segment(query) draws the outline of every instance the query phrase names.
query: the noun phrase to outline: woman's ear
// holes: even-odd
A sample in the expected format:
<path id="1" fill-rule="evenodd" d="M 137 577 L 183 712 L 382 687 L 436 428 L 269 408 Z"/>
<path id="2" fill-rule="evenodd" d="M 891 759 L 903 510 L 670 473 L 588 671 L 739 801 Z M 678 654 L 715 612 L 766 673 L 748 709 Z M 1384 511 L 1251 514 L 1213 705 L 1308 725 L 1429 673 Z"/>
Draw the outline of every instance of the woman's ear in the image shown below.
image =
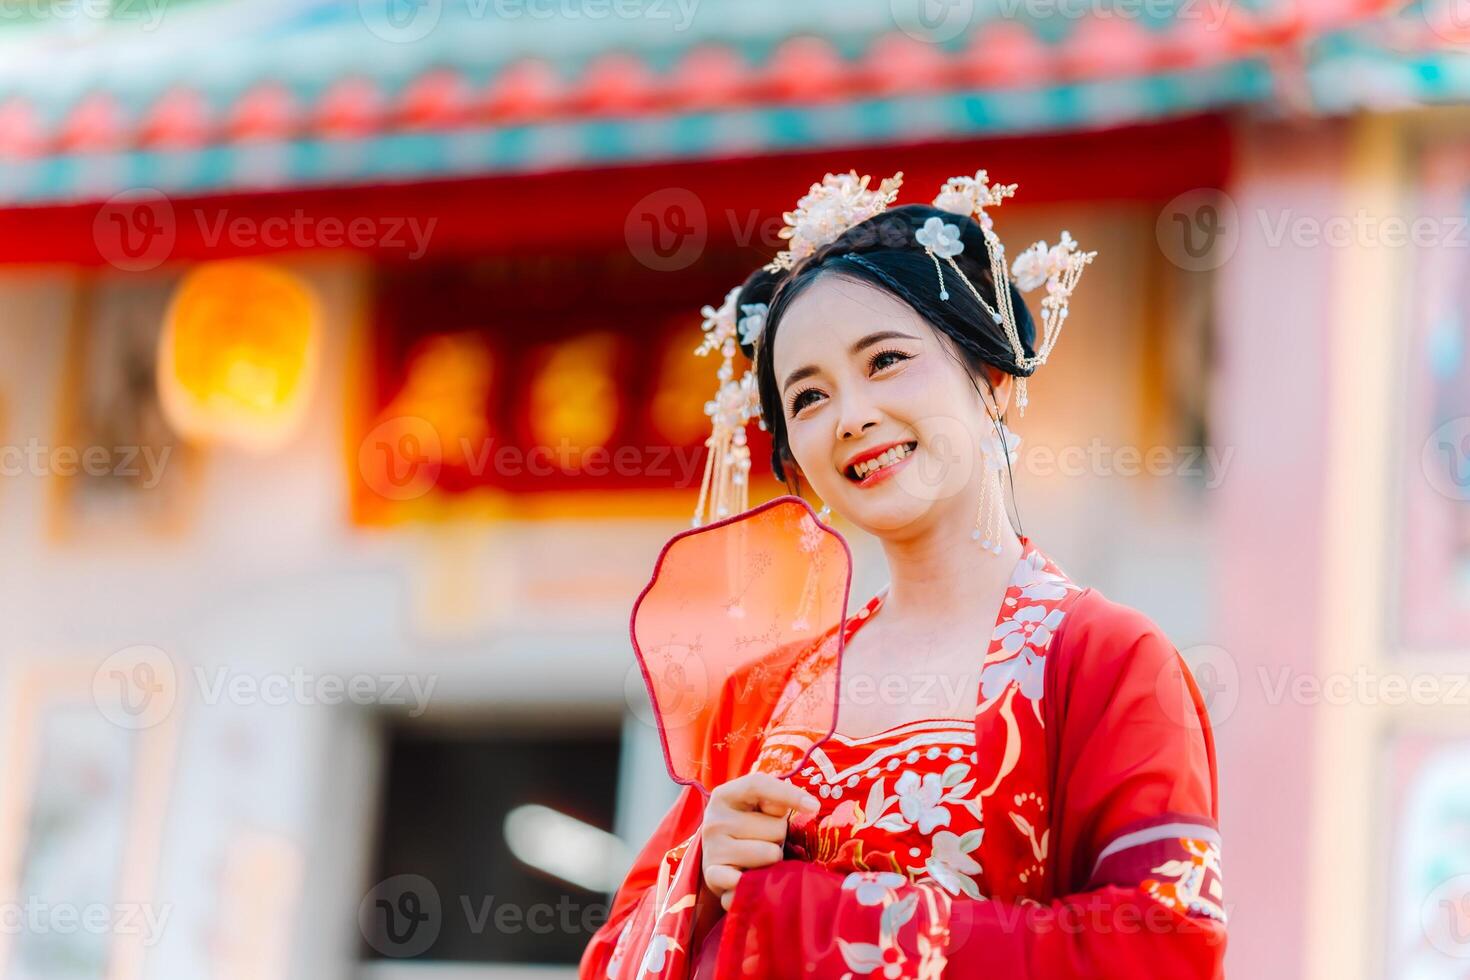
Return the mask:
<path id="1" fill-rule="evenodd" d="M 1014 380 L 1012 375 L 993 365 L 985 364 L 983 368 L 990 389 L 994 395 L 995 402 L 994 406 L 987 405 L 987 409 L 995 412 L 998 419 L 1004 417 L 1010 401 Z"/>

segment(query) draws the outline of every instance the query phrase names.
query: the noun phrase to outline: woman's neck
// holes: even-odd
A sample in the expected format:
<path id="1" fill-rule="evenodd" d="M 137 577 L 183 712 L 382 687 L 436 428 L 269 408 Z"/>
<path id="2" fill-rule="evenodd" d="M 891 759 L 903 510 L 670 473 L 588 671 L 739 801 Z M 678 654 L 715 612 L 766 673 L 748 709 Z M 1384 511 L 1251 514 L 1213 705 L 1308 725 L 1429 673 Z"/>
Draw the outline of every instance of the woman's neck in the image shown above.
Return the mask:
<path id="1" fill-rule="evenodd" d="M 884 549 L 890 573 L 890 584 L 883 602 L 885 616 L 891 621 L 897 619 L 935 624 L 962 620 L 987 607 L 991 599 L 1005 589 L 1023 552 L 1023 545 L 1007 519 L 1001 522 L 1001 549 L 999 555 L 984 548 L 971 535 L 972 523 L 958 528 L 941 523 L 910 539 L 884 539 Z"/>

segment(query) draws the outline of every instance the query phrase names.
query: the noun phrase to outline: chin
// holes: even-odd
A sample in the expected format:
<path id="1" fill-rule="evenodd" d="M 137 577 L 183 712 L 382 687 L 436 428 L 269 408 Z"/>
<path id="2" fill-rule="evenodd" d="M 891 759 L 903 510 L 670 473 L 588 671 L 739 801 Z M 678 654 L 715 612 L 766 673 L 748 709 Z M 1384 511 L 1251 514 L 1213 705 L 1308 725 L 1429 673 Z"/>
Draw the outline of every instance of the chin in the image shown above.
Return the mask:
<path id="1" fill-rule="evenodd" d="M 853 493 L 849 492 L 844 515 L 854 524 L 865 531 L 878 537 L 901 536 L 901 532 L 915 530 L 930 517 L 933 509 L 933 502 L 916 498 L 896 487 L 885 489 L 881 499 L 874 499 L 877 495 L 870 491 L 857 491 L 865 498 L 857 501 L 852 500 Z"/>

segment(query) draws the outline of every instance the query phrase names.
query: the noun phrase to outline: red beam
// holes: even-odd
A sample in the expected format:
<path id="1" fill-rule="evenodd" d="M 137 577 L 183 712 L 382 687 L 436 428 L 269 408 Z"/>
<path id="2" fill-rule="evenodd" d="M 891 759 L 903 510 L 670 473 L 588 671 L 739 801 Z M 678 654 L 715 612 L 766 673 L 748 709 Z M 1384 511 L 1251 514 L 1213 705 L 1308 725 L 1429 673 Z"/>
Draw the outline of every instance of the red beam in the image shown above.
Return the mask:
<path id="1" fill-rule="evenodd" d="M 778 218 L 824 171 L 852 169 L 883 176 L 901 168 L 916 201 L 951 176 L 986 167 L 994 180 L 1021 183 L 1018 204 L 1088 201 L 1163 202 L 1191 188 L 1225 186 L 1230 172 L 1231 137 L 1228 119 L 1213 115 L 1102 131 L 847 149 L 824 148 L 789 154 L 427 182 L 174 199 L 148 204 L 90 204 L 0 210 L 0 263 L 151 267 L 163 261 L 190 261 L 340 248 L 369 252 L 387 259 L 418 258 L 415 231 L 429 230 L 426 254 L 437 257 L 517 251 L 580 252 L 625 248 L 641 222 L 640 209 L 663 213 L 672 201 L 692 202 L 684 213 L 691 228 L 703 227 L 710 243 L 763 245 L 743 236 Z M 121 239 L 130 235 L 131 253 Z"/>

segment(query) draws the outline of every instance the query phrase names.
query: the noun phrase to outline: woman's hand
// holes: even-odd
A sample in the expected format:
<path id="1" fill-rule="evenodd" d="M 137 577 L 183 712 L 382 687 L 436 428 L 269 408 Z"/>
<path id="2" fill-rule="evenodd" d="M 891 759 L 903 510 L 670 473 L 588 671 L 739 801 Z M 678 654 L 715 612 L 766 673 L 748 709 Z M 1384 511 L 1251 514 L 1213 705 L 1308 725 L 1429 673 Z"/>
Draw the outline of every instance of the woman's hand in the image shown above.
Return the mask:
<path id="1" fill-rule="evenodd" d="M 706 886 L 720 901 L 723 908 L 728 910 L 742 870 L 774 864 L 782 858 L 789 814 L 794 810 L 816 812 L 820 807 L 817 799 L 794 785 L 768 773 L 753 772 L 720 785 L 712 792 L 706 808 L 701 829 L 704 882 Z"/>

